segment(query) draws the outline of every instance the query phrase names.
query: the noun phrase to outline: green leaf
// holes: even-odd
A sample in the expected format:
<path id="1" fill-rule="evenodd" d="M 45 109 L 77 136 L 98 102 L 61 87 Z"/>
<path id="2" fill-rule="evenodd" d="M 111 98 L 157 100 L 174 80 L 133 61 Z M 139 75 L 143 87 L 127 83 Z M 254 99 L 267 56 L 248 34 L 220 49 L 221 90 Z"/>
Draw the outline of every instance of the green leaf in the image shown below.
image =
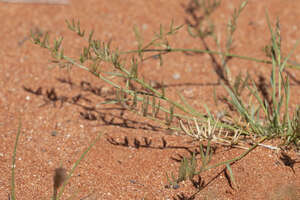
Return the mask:
<path id="1" fill-rule="evenodd" d="M 230 166 L 231 165 L 227 163 L 226 166 L 227 169 L 229 173 L 229 177 L 231 182 L 233 185 L 233 187 L 236 187 L 236 184 L 234 176 L 232 170 Z"/>

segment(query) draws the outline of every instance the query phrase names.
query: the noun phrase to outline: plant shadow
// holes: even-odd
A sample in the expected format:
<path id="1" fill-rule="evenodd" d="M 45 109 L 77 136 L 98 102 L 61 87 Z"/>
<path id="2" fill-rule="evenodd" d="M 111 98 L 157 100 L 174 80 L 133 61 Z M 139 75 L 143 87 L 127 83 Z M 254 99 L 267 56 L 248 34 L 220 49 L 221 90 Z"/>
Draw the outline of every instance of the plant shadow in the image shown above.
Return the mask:
<path id="1" fill-rule="evenodd" d="M 34 95 L 41 98 L 44 102 L 38 107 L 43 107 L 51 105 L 55 108 L 62 108 L 66 104 L 76 106 L 82 109 L 78 113 L 81 119 L 90 121 L 94 121 L 98 123 L 97 126 L 117 126 L 125 128 L 134 129 L 138 129 L 156 131 L 162 130 L 162 127 L 154 125 L 141 121 L 130 119 L 124 114 L 128 111 L 119 104 L 105 105 L 100 105 L 96 103 L 91 99 L 100 99 L 104 102 L 110 102 L 115 100 L 114 98 L 115 92 L 114 90 L 110 90 L 103 86 L 97 87 L 86 81 L 81 81 L 78 85 L 69 79 L 62 78 L 58 78 L 59 83 L 66 84 L 70 87 L 72 93 L 75 93 L 72 91 L 80 91 L 73 95 L 69 95 L 59 94 L 55 87 L 47 88 L 37 87 L 36 89 L 32 87 L 22 86 L 24 91 Z"/>

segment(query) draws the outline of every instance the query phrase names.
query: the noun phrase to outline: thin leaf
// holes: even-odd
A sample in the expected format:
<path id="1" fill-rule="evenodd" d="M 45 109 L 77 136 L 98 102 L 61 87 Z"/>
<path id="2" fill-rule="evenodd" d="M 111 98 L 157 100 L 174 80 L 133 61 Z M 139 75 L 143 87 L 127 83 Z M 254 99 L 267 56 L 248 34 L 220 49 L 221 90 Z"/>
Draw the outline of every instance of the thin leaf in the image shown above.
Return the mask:
<path id="1" fill-rule="evenodd" d="M 236 184 L 234 176 L 231 168 L 229 163 L 227 163 L 226 166 L 227 170 L 228 170 L 231 183 L 233 183 L 233 184 L 235 188 Z"/>
<path id="2" fill-rule="evenodd" d="M 15 191 L 15 169 L 16 157 L 16 153 L 19 139 L 21 132 L 21 126 L 22 128 L 21 120 L 19 120 L 19 124 L 18 131 L 16 137 L 13 153 L 12 160 L 11 177 L 11 200 L 16 200 Z"/>
<path id="3" fill-rule="evenodd" d="M 99 133 L 95 140 L 92 141 L 92 142 L 86 150 L 82 153 L 80 157 L 74 164 L 67 178 L 66 179 L 66 180 L 63 184 L 57 197 L 56 200 L 59 200 L 62 195 L 64 191 L 65 187 L 69 181 L 75 170 L 80 163 L 85 157 L 86 155 L 96 143 L 100 138 L 102 135 L 102 133 Z"/>

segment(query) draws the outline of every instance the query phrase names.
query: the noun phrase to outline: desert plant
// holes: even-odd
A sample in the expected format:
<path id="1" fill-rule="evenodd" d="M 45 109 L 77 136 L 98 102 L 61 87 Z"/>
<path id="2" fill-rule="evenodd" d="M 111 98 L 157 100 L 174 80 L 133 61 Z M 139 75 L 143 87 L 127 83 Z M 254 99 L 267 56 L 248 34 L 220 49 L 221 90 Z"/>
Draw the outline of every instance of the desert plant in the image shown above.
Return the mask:
<path id="1" fill-rule="evenodd" d="M 175 178 L 174 174 L 172 172 L 171 175 L 172 181 L 169 177 L 167 173 L 166 174 L 167 180 L 169 184 L 165 187 L 171 187 L 174 189 L 178 188 L 179 186 L 178 184 L 183 181 L 188 180 L 186 179 L 192 180 L 195 175 L 197 174 L 196 172 L 197 164 L 195 152 L 194 151 L 191 158 L 183 157 L 183 159 L 181 161 L 180 166 L 178 172 L 178 178 Z"/>
<path id="2" fill-rule="evenodd" d="M 266 15 L 267 20 L 271 34 L 271 40 L 272 44 L 271 47 L 272 69 L 270 78 L 271 84 L 271 100 L 269 101 L 263 97 L 259 96 L 259 91 L 255 82 L 253 80 L 251 85 L 247 85 L 247 88 L 255 98 L 259 105 L 255 107 L 253 106 L 247 106 L 236 92 L 229 87 L 225 86 L 231 98 L 231 102 L 235 107 L 239 113 L 247 123 L 249 123 L 252 131 L 260 135 L 268 135 L 272 137 L 279 136 L 286 139 L 287 135 L 294 131 L 291 125 L 292 121 L 290 120 L 288 111 L 289 105 L 290 94 L 289 85 L 289 81 L 288 76 L 284 77 L 283 72 L 286 66 L 287 62 L 293 51 L 293 49 L 286 58 L 282 58 L 281 47 L 281 41 L 280 28 L 279 21 L 276 22 L 276 27 L 274 31 L 270 24 L 270 21 L 268 15 Z M 260 123 L 263 121 L 262 116 L 266 119 L 265 123 Z M 280 116 L 283 111 L 283 117 Z"/>
<path id="3" fill-rule="evenodd" d="M 299 123 L 299 111 L 295 115 L 294 120 L 290 120 L 288 111 L 289 99 L 289 80 L 283 76 L 283 72 L 286 67 L 300 68 L 300 67 L 287 64 L 291 53 L 283 59 L 280 46 L 281 38 L 278 21 L 274 32 L 267 14 L 266 16 L 271 36 L 271 60 L 262 60 L 246 56 L 236 55 L 231 53 L 233 41 L 233 36 L 237 26 L 237 20 L 247 4 L 247 0 L 242 2 L 234 12 L 228 23 L 228 33 L 224 51 L 219 40 L 214 32 L 214 25 L 208 16 L 220 5 L 218 1 L 194 1 L 195 5 L 201 5 L 204 10 L 205 19 L 209 20 L 209 29 L 204 29 L 201 20 L 194 26 L 189 26 L 188 30 L 193 37 L 198 37 L 202 40 L 210 35 L 214 38 L 219 51 L 210 50 L 207 46 L 203 49 L 172 48 L 167 38 L 177 33 L 182 26 L 174 26 L 173 21 L 167 30 L 162 25 L 151 41 L 145 44 L 143 39 L 136 26 L 134 30 L 138 43 L 137 50 L 123 51 L 111 48 L 111 42 L 107 43 L 94 39 L 94 31 L 90 32 L 87 37 L 85 31 L 81 29 L 79 21 L 66 21 L 68 28 L 78 36 L 86 40 L 87 45 L 83 47 L 78 58 L 72 58 L 65 55 L 62 46 L 63 37 L 56 38 L 53 44 L 49 44 L 49 36 L 46 32 L 43 36 L 32 33 L 33 42 L 43 48 L 48 49 L 53 58 L 53 62 L 62 67 L 70 68 L 74 66 L 89 72 L 107 83 L 116 89 L 116 98 L 102 103 L 118 104 L 127 109 L 142 116 L 159 122 L 168 129 L 179 131 L 200 141 L 200 152 L 202 164 L 200 170 L 196 171 L 195 157 L 183 159 L 177 179 L 172 174 L 172 180 L 168 179 L 171 185 L 175 185 L 179 182 L 209 169 L 221 166 L 227 167 L 232 183 L 235 183 L 231 165 L 241 159 L 267 139 L 280 136 L 289 142 L 299 141 L 298 127 Z M 203 105 L 208 113 L 201 113 L 188 104 L 180 93 L 181 102 L 174 101 L 167 96 L 164 86 L 157 89 L 147 82 L 139 74 L 139 66 L 148 52 L 155 53 L 163 65 L 163 54 L 175 52 L 183 52 L 206 53 L 210 55 L 221 55 L 221 82 L 229 95 L 228 101 L 235 107 L 239 115 L 238 120 L 232 119 L 233 123 L 226 123 L 213 116 L 207 106 Z M 237 58 L 261 63 L 272 64 L 271 82 L 272 90 L 272 105 L 260 96 L 255 83 L 248 75 L 244 78 L 240 75 L 234 79 L 231 75 L 227 62 L 231 58 Z M 243 147 L 247 150 L 235 158 L 215 164 L 209 165 L 211 158 L 211 143 L 215 142 L 227 145 L 238 146 L 240 135 L 249 136 L 255 134 L 252 147 Z M 247 88 L 258 103 L 256 106 L 250 106 L 252 102 L 245 102 L 241 96 L 241 90 Z M 138 59 L 133 56 L 129 63 L 124 60 L 122 56 L 129 54 L 137 54 Z M 111 65 L 112 69 L 108 71 L 103 70 L 102 63 Z M 268 122 L 262 125 L 261 111 Z M 208 142 L 205 151 L 202 144 L 203 139 Z M 280 116 L 282 107 L 285 107 L 283 120 Z M 160 118 L 163 113 L 166 119 Z M 252 84 L 247 83 L 252 80 Z"/>

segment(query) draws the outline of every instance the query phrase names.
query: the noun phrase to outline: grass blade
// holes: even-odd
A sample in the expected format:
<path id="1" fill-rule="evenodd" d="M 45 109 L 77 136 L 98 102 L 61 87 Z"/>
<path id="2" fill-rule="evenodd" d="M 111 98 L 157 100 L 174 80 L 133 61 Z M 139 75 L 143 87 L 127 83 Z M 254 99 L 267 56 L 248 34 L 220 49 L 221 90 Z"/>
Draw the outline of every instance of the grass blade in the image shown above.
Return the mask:
<path id="1" fill-rule="evenodd" d="M 13 153 L 12 160 L 11 178 L 11 200 L 15 200 L 16 199 L 15 192 L 15 165 L 16 157 L 16 153 L 19 137 L 21 133 L 21 129 L 22 125 L 21 126 L 21 121 L 20 119 L 19 124 L 18 131 L 16 137 Z"/>
<path id="2" fill-rule="evenodd" d="M 231 168 L 229 162 L 228 164 L 227 162 L 226 167 L 229 173 L 229 177 L 231 182 L 233 185 L 233 187 L 236 187 L 236 184 L 234 176 Z"/>
<path id="3" fill-rule="evenodd" d="M 103 133 L 99 133 L 95 140 L 91 143 L 87 149 L 81 154 L 80 158 L 76 161 L 71 170 L 68 176 L 63 184 L 57 197 L 56 200 L 59 200 L 62 195 L 64 191 L 65 187 L 69 181 L 72 175 L 79 164 L 84 158 L 86 155 L 95 144 L 100 138 L 102 134 Z"/>

